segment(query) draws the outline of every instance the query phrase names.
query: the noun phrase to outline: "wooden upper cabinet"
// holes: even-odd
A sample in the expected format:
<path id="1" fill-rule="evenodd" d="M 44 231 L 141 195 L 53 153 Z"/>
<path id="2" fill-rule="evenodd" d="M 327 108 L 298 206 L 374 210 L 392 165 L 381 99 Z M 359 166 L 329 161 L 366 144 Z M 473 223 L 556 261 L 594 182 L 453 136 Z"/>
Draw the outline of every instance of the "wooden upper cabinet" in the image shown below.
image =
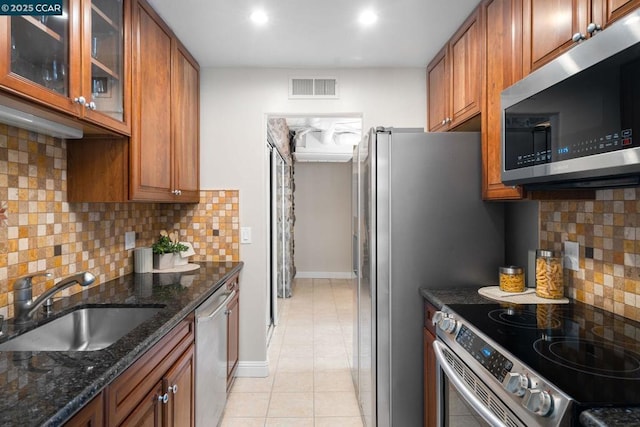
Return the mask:
<path id="1" fill-rule="evenodd" d="M 171 31 L 145 1 L 139 0 L 134 7 L 133 19 L 134 33 L 134 59 L 133 63 L 134 89 L 133 111 L 136 118 L 133 122 L 131 141 L 131 164 L 130 199 L 138 201 L 199 202 L 199 65 L 177 40 Z"/>
<path id="2" fill-rule="evenodd" d="M 482 70 L 481 66 L 482 56 L 481 20 L 480 9 L 476 9 L 450 41 L 450 57 L 449 66 L 451 79 L 450 98 L 450 127 L 453 128 L 480 112 L 481 94 L 481 80 Z"/>
<path id="3" fill-rule="evenodd" d="M 57 16 L 0 16 L 0 46 L 4 47 L 4 54 L 0 56 L 0 86 L 6 91 L 25 99 L 68 114 L 117 133 L 128 135 L 130 131 L 130 83 L 129 79 L 130 31 L 130 1 L 90 0 L 63 0 L 63 9 L 68 19 Z"/>
<path id="4" fill-rule="evenodd" d="M 194 203 L 199 201 L 199 65 L 145 0 L 136 0 L 132 6 L 132 103 L 131 138 L 101 137 L 67 141 L 68 165 L 68 202 L 119 202 L 134 201 Z"/>
<path id="5" fill-rule="evenodd" d="M 481 20 L 480 9 L 476 9 L 469 17 L 439 54 L 432 60 L 427 69 L 428 101 L 428 131 L 445 131 L 456 127 L 476 115 L 480 112 L 481 92 L 481 67 L 482 55 Z"/>
<path id="6" fill-rule="evenodd" d="M 448 104 L 449 82 L 446 66 L 446 54 L 449 46 L 445 46 L 431 62 L 427 70 L 427 94 L 428 122 L 428 131 L 433 132 L 441 131 L 447 129 Z"/>
<path id="7" fill-rule="evenodd" d="M 482 168 L 483 172 L 482 193 L 484 200 L 491 200 L 520 199 L 523 195 L 522 187 L 507 187 L 502 183 L 501 174 L 502 167 L 501 160 L 501 122 L 502 114 L 500 97 L 502 90 L 518 81 L 522 76 L 522 59 L 520 47 L 521 35 L 520 26 L 513 24 L 519 22 L 521 12 L 519 0 L 485 0 L 481 6 L 484 19 L 484 41 L 487 54 L 484 64 L 485 70 L 482 123 Z"/>
<path id="8" fill-rule="evenodd" d="M 199 67 L 197 63 L 181 44 L 176 41 L 174 50 L 172 96 L 172 120 L 174 147 L 174 188 L 180 192 L 179 197 L 181 201 L 199 201 L 199 156 Z"/>
<path id="9" fill-rule="evenodd" d="M 550 61 L 574 46 L 576 42 L 593 36 L 613 22 L 640 6 L 640 0 L 523 0 L 523 37 L 524 71 L 525 75 Z"/>
<path id="10" fill-rule="evenodd" d="M 543 65 L 556 57 L 574 45 L 573 36 L 577 33 L 585 31 L 588 23 L 588 0 L 523 0 L 523 34 L 524 38 L 523 49 L 525 74 Z"/>
<path id="11" fill-rule="evenodd" d="M 171 79 L 172 33 L 145 2 L 136 2 L 133 13 L 134 41 L 133 70 L 134 98 L 133 109 L 135 119 L 132 128 L 130 199 L 135 200 L 160 200 L 170 197 L 172 189 L 172 178 L 173 174 L 171 124 Z"/>

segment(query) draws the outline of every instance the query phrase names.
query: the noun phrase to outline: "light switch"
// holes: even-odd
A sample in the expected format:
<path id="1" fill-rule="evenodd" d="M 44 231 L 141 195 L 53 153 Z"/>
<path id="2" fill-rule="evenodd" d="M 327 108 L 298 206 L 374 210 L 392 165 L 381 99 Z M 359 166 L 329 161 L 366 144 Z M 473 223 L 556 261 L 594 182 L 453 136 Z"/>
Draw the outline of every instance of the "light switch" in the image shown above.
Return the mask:
<path id="1" fill-rule="evenodd" d="M 125 250 L 134 249 L 135 247 L 135 240 L 136 242 L 135 235 L 135 231 L 127 231 L 129 232 L 125 232 Z"/>
<path id="2" fill-rule="evenodd" d="M 564 268 L 571 269 L 569 270 L 579 271 L 579 243 L 568 241 L 564 241 L 564 257 L 563 264 Z"/>
<path id="3" fill-rule="evenodd" d="M 252 235 L 251 237 L 252 232 L 251 227 L 241 227 L 240 232 L 240 243 L 243 244 L 251 244 L 252 242 Z"/>

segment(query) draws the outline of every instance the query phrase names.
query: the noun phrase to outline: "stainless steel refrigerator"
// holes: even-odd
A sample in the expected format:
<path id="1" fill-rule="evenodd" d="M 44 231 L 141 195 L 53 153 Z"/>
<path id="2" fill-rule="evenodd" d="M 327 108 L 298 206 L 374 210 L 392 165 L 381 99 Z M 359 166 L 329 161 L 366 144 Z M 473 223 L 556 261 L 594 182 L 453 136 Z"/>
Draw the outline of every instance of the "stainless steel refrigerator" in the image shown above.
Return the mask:
<path id="1" fill-rule="evenodd" d="M 504 208 L 501 203 L 481 201 L 481 146 L 479 133 L 425 133 L 418 129 L 377 128 L 370 131 L 356 150 L 353 161 L 354 215 L 353 228 L 356 307 L 353 365 L 353 375 L 364 420 L 368 427 L 378 426 L 411 427 L 423 425 L 423 301 L 419 288 L 452 288 L 496 284 L 499 266 L 504 262 Z"/>

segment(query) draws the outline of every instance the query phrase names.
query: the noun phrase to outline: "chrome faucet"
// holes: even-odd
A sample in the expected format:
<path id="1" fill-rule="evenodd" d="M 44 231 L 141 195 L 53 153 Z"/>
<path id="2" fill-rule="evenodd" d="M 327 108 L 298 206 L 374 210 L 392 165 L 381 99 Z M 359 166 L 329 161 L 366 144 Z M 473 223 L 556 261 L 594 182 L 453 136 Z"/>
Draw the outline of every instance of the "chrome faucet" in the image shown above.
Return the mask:
<path id="1" fill-rule="evenodd" d="M 83 272 L 78 274 L 64 279 L 59 282 L 39 296 L 35 301 L 32 301 L 32 279 L 36 277 L 51 277 L 51 273 L 40 273 L 17 279 L 14 285 L 14 309 L 15 315 L 14 324 L 24 324 L 31 321 L 34 313 L 41 305 L 50 306 L 51 304 L 50 298 L 58 292 L 76 283 L 84 287 L 92 284 L 95 280 L 95 276 L 89 272 Z"/>

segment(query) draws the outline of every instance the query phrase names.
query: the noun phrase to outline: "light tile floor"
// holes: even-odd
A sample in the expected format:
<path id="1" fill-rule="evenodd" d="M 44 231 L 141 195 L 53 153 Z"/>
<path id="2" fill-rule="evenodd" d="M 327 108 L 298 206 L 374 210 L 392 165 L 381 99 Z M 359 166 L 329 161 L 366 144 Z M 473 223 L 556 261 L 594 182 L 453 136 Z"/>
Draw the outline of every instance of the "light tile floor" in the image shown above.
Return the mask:
<path id="1" fill-rule="evenodd" d="M 352 354 L 354 303 L 352 282 L 348 280 L 322 279 L 295 279 L 292 299 L 279 299 L 280 321 L 274 332 L 268 351 L 270 375 L 265 378 L 237 378 L 230 393 L 221 427 L 363 427 L 350 371 Z"/>

